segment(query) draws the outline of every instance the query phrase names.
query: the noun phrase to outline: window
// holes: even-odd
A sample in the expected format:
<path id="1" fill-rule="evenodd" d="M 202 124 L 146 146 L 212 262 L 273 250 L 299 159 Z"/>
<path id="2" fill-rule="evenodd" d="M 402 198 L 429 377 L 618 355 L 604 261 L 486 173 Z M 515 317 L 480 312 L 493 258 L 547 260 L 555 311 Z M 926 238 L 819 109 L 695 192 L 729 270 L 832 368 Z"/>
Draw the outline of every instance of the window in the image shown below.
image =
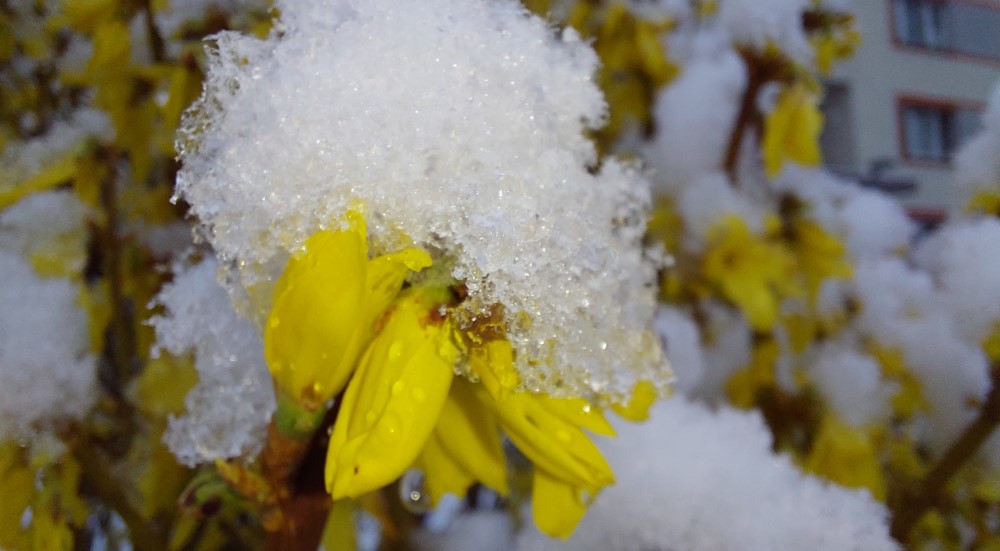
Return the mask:
<path id="1" fill-rule="evenodd" d="M 894 0 L 895 36 L 897 40 L 907 45 L 936 50 L 944 49 L 947 43 L 946 34 L 949 25 L 945 23 L 947 16 L 947 6 L 944 2 L 931 0 Z"/>
<path id="2" fill-rule="evenodd" d="M 893 35 L 896 42 L 905 46 L 946 53 L 985 58 L 1000 59 L 1000 2 L 980 0 L 892 0 L 893 22 Z"/>
<path id="3" fill-rule="evenodd" d="M 980 114 L 979 109 L 941 102 L 914 100 L 908 99 L 900 101 L 903 157 L 908 160 L 938 163 L 948 163 L 956 149 L 978 130 Z"/>

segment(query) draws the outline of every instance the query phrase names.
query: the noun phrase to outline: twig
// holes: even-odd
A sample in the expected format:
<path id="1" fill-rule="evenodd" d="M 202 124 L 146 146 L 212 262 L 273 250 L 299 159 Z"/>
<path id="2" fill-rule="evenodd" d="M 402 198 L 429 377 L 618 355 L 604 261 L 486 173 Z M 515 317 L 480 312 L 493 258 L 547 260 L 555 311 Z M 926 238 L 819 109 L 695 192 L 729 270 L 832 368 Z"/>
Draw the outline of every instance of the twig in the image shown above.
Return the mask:
<path id="1" fill-rule="evenodd" d="M 767 81 L 765 73 L 759 63 L 751 55 L 743 55 L 748 70 L 748 81 L 742 97 L 738 113 L 729 137 L 724 160 L 724 168 L 731 180 L 735 185 L 736 167 L 744 136 L 747 128 L 755 117 L 757 97 L 761 88 Z"/>
<path id="2" fill-rule="evenodd" d="M 892 536 L 905 544 L 913 527 L 926 512 L 937 504 L 944 489 L 951 479 L 1000 425 L 1000 363 L 993 367 L 991 376 L 992 387 L 976 418 L 944 453 L 923 480 L 921 487 L 914 498 L 899 500 L 900 509 L 894 512 L 891 528 Z"/>
<path id="3" fill-rule="evenodd" d="M 107 459 L 100 456 L 96 446 L 86 438 L 81 438 L 71 446 L 72 453 L 79 465 L 89 487 L 99 498 L 122 518 L 130 534 L 130 539 L 138 551 L 166 551 L 162 535 L 156 531 L 133 505 L 123 490 L 124 485 L 119 482 L 109 468 Z"/>
<path id="4" fill-rule="evenodd" d="M 132 313 L 124 293 L 122 250 L 122 244 L 118 234 L 119 230 L 118 196 L 117 191 L 117 173 L 114 169 L 113 151 L 107 148 L 100 153 L 108 158 L 103 159 L 110 171 L 101 183 L 101 198 L 106 217 L 104 226 L 99 233 L 103 262 L 103 273 L 108 282 L 113 315 L 111 320 L 109 356 L 112 366 L 113 381 L 111 386 L 116 398 L 121 399 L 125 388 L 134 371 L 135 348 Z"/>
<path id="5" fill-rule="evenodd" d="M 160 33 L 155 21 L 154 12 L 151 5 L 151 0 L 142 0 L 142 8 L 144 12 L 144 19 L 147 32 L 149 39 L 153 60 L 158 63 L 163 62 L 166 58 L 164 39 Z"/>

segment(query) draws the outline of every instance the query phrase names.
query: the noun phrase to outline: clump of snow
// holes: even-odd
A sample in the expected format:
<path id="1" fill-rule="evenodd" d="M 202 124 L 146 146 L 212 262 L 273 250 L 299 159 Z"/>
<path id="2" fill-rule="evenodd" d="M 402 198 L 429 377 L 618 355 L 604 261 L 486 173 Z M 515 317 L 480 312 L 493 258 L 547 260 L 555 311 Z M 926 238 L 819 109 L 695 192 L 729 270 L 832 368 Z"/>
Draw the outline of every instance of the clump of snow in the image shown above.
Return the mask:
<path id="1" fill-rule="evenodd" d="M 872 336 L 881 346 L 902 351 L 906 365 L 920 381 L 923 395 L 930 407 L 925 437 L 938 452 L 954 439 L 955 433 L 971 420 L 977 409 L 976 403 L 984 397 L 990 386 L 987 360 L 977 340 L 964 339 L 959 330 L 967 324 L 954 308 L 962 303 L 951 304 L 955 300 L 937 288 L 928 272 L 909 267 L 901 259 L 885 258 L 858 263 L 850 288 L 861 306 L 856 327 L 863 333 Z"/>
<path id="2" fill-rule="evenodd" d="M 28 141 L 15 141 L 7 144 L 0 156 L 0 182 L 9 183 L 17 183 L 38 174 L 43 168 L 70 153 L 85 139 L 89 137 L 107 138 L 113 134 L 110 122 L 106 114 L 99 110 L 83 108 L 75 111 L 68 117 L 53 124 L 45 134 Z"/>
<path id="3" fill-rule="evenodd" d="M 271 380 L 263 356 L 263 345 L 258 333 L 250 322 L 236 313 L 226 291 L 216 280 L 217 265 L 213 260 L 206 260 L 176 273 L 173 282 L 165 286 L 156 300 L 165 310 L 164 315 L 150 319 L 156 331 L 158 347 L 177 355 L 193 353 L 200 380 L 185 398 L 186 415 L 170 419 L 165 442 L 182 463 L 190 466 L 220 458 L 253 457 L 258 454 L 263 443 L 267 425 L 276 406 Z"/>
<path id="4" fill-rule="evenodd" d="M 653 116 L 656 121 L 656 134 L 647 146 L 644 157 L 655 173 L 655 181 L 659 192 L 676 191 L 698 176 L 721 169 L 732 126 L 735 120 L 740 97 L 746 84 L 746 67 L 737 54 L 730 49 L 705 46 L 696 48 L 690 60 L 685 60 L 680 75 L 659 93 L 653 109 Z"/>
<path id="5" fill-rule="evenodd" d="M 839 213 L 839 224 L 846 246 L 854 258 L 874 257 L 899 253 L 907 249 L 916 231 L 914 224 L 908 217 L 900 204 L 882 193 L 861 188 L 855 188 L 843 205 Z"/>
<path id="6" fill-rule="evenodd" d="M 36 193 L 29 195 L 0 213 L 0 249 L 17 252 L 26 257 L 50 247 L 62 237 L 84 232 L 84 223 L 88 213 L 86 206 L 70 191 L 61 190 Z M 76 268 L 82 269 L 83 258 L 80 258 L 81 265 Z"/>
<path id="7" fill-rule="evenodd" d="M 972 342 L 980 342 L 1000 321 L 1000 219 L 990 218 L 958 220 L 942 227 L 919 245 L 914 255 L 915 261 L 932 275 L 949 309 L 955 314 L 956 328 L 961 335 Z"/>
<path id="8" fill-rule="evenodd" d="M 838 418 L 857 428 L 887 421 L 891 410 L 889 401 L 896 387 L 881 380 L 881 368 L 877 360 L 869 355 L 860 352 L 858 343 L 846 341 L 830 341 L 822 344 L 805 360 L 810 367 L 813 379 L 820 393 Z"/>
<path id="9" fill-rule="evenodd" d="M 695 388 L 700 381 L 705 368 L 699 329 L 687 313 L 676 307 L 661 307 L 657 312 L 655 320 L 656 330 L 663 342 L 664 350 L 670 359 L 671 367 L 677 377 L 673 386 L 682 393 L 686 393 Z"/>
<path id="10" fill-rule="evenodd" d="M 964 145 L 955 156 L 955 180 L 959 191 L 967 202 L 978 192 L 987 191 L 1000 194 L 1000 80 L 994 88 L 986 110 L 982 118 L 982 130 Z"/>
<path id="11" fill-rule="evenodd" d="M 363 203 L 374 253 L 393 251 L 408 241 L 430 249 L 442 265 L 453 262 L 452 276 L 466 283 L 473 312 L 502 302 L 526 387 L 561 393 L 626 395 L 637 379 L 666 380 L 668 372 L 650 327 L 655 308 L 655 267 L 640 244 L 650 200 L 646 183 L 636 170 L 608 159 L 595 174 L 596 151 L 583 132 L 602 122 L 606 106 L 591 77 L 598 61 L 593 51 L 570 30 L 559 36 L 513 1 L 418 0 L 279 1 L 277 29 L 267 41 L 225 32 L 217 37 L 207 76 L 205 94 L 183 124 L 177 196 L 189 202 L 203 233 L 223 262 L 239 265 L 241 285 L 265 290 L 275 280 L 285 259 L 319 229 L 338 226 L 347 209 Z"/>
<path id="12" fill-rule="evenodd" d="M 96 396 L 97 379 L 94 356 L 90 353 L 86 314 L 76 306 L 80 290 L 70 279 L 38 277 L 22 255 L 6 250 L 0 250 L 0 334 L 0 440 L 12 438 L 28 438 L 34 430 L 62 420 L 80 418 L 88 411 Z"/>
<path id="13" fill-rule="evenodd" d="M 446 530 L 437 533 L 426 530 L 417 532 L 414 544 L 417 549 L 439 551 L 466 551 L 473 548 L 479 551 L 503 551 L 510 550 L 513 542 L 513 524 L 511 515 L 504 511 L 475 511 L 459 515 Z"/>
<path id="14" fill-rule="evenodd" d="M 873 259 L 901 253 L 908 249 L 914 236 L 916 228 L 900 204 L 884 193 L 861 187 L 854 181 L 837 177 L 823 170 L 792 165 L 785 168 L 775 183 L 776 189 L 793 195 L 806 203 L 807 215 L 842 240 L 853 259 L 858 260 L 869 258 Z"/>
<path id="15" fill-rule="evenodd" d="M 744 316 L 738 311 L 714 300 L 703 304 L 706 323 L 703 336 L 704 347 L 703 354 L 705 369 L 697 385 L 689 394 L 712 403 L 718 403 L 725 400 L 725 383 L 733 373 L 747 366 L 751 358 L 753 334 Z"/>
<path id="16" fill-rule="evenodd" d="M 654 21 L 660 21 L 665 19 L 678 20 L 688 17 L 692 13 L 691 3 L 686 0 L 656 0 L 652 1 L 644 0 L 628 0 L 627 2 L 630 12 L 635 14 L 643 18 Z"/>
<path id="17" fill-rule="evenodd" d="M 647 424 L 617 424 L 618 438 L 599 443 L 616 474 L 617 482 L 599 495 L 572 537 L 565 542 L 550 539 L 529 528 L 519 539 L 518 551 L 576 550 L 625 551 L 652 549 L 668 551 L 751 551 L 805 549 L 839 551 L 879 551 L 899 548 L 888 535 L 887 511 L 864 490 L 848 490 L 802 473 L 788 458 L 772 454 L 770 435 L 760 416 L 724 408 L 714 412 L 678 396 L 655 406 Z"/>
<path id="18" fill-rule="evenodd" d="M 696 178 L 681 191 L 678 202 L 679 210 L 683 213 L 685 224 L 685 245 L 697 249 L 703 248 L 719 222 L 727 216 L 736 216 L 744 222 L 750 231 L 759 234 L 763 232 L 765 223 L 765 206 L 754 201 L 744 192 L 735 190 L 725 175 L 715 171 Z"/>
<path id="19" fill-rule="evenodd" d="M 804 64 L 811 63 L 813 52 L 802 26 L 802 14 L 810 5 L 812 0 L 720 0 L 718 18 L 735 43 L 763 52 L 771 45 L 775 46 L 795 61 Z"/>
<path id="20" fill-rule="evenodd" d="M 821 8 L 835 12 L 851 12 L 854 4 L 854 0 L 820 0 L 819 4 Z"/>

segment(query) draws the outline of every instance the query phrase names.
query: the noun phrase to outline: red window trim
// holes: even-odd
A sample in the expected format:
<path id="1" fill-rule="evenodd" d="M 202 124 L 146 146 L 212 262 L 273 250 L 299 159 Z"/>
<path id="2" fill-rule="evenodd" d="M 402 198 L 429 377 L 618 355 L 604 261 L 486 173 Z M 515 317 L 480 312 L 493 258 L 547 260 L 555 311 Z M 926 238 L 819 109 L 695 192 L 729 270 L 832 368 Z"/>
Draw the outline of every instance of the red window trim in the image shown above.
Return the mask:
<path id="1" fill-rule="evenodd" d="M 946 169 L 951 167 L 950 161 L 935 161 L 927 159 L 910 157 L 907 150 L 904 114 L 906 108 L 912 106 L 938 108 L 953 110 L 963 109 L 984 112 L 986 108 L 986 103 L 982 101 L 948 97 L 930 96 L 908 93 L 897 93 L 895 97 L 897 140 L 899 156 L 906 164 L 918 167 Z"/>
<path id="2" fill-rule="evenodd" d="M 896 20 L 894 10 L 894 0 L 885 0 L 886 11 L 889 29 L 890 42 L 894 49 L 902 52 L 958 61 L 989 65 L 1000 67 L 1000 54 L 996 56 L 973 54 L 947 49 L 935 49 L 909 44 L 900 40 L 897 35 Z M 933 3 L 945 4 L 950 3 L 960 3 L 1000 12 L 1000 3 L 990 0 L 928 0 Z"/>
<path id="3" fill-rule="evenodd" d="M 947 219 L 947 210 L 941 207 L 925 206 L 915 206 L 907 208 L 907 215 L 913 220 L 923 223 L 937 224 L 943 222 Z"/>

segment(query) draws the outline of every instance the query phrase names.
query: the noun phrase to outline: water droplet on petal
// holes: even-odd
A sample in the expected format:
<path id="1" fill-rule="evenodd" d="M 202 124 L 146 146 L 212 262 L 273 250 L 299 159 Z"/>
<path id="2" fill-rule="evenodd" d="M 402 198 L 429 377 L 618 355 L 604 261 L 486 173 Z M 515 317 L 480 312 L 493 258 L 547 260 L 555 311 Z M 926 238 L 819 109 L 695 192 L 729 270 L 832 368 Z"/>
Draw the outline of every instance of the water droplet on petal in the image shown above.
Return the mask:
<path id="1" fill-rule="evenodd" d="M 427 512 L 431 507 L 430 496 L 425 487 L 425 478 L 423 473 L 416 469 L 409 469 L 402 475 L 399 485 L 399 495 L 401 502 L 405 509 L 414 514 L 422 514 Z"/>
<path id="2" fill-rule="evenodd" d="M 271 317 L 269 321 L 269 325 L 271 329 L 278 327 L 280 324 L 280 319 L 276 317 Z"/>
<path id="3" fill-rule="evenodd" d="M 427 399 L 426 392 L 422 389 L 418 388 L 414 388 L 411 392 L 411 396 L 414 401 L 419 404 L 425 403 Z"/>
<path id="4" fill-rule="evenodd" d="M 397 361 L 403 355 L 404 349 L 404 343 L 401 341 L 396 341 L 391 344 L 388 351 L 388 361 Z"/>
<path id="5" fill-rule="evenodd" d="M 396 440 L 400 437 L 401 422 L 398 416 L 392 413 L 385 413 L 379 422 L 378 429 L 378 436 L 384 440 Z"/>
<path id="6" fill-rule="evenodd" d="M 397 380 L 391 387 L 391 393 L 393 396 L 397 396 L 402 393 L 406 386 L 405 382 L 401 380 Z"/>

